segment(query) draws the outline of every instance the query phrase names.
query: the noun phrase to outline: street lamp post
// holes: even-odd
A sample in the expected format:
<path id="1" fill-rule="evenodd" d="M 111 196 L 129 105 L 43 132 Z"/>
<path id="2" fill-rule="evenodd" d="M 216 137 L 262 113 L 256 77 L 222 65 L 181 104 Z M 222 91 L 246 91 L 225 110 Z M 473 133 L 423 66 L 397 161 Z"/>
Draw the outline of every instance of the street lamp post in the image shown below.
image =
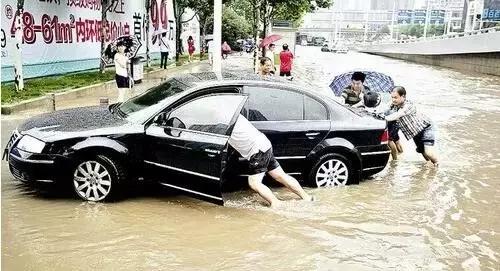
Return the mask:
<path id="1" fill-rule="evenodd" d="M 222 39 L 222 4 L 222 0 L 214 0 L 214 16 L 213 39 L 214 48 L 213 53 L 213 63 L 212 70 L 215 72 L 220 73 L 222 69 L 221 67 L 222 61 L 221 49 Z"/>
<path id="2" fill-rule="evenodd" d="M 426 1 L 427 5 L 426 14 L 424 28 L 424 32 L 423 34 L 425 40 L 427 37 L 427 32 L 428 22 L 430 15 L 429 13 L 430 9 L 429 0 Z"/>

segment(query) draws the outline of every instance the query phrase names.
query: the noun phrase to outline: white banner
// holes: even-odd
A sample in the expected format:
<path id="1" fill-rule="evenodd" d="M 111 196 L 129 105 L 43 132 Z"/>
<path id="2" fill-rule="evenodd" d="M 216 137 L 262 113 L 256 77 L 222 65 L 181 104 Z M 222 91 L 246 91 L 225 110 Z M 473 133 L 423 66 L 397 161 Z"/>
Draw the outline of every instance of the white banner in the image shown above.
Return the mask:
<path id="1" fill-rule="evenodd" d="M 171 41 L 171 48 L 175 48 L 175 24 L 172 1 L 151 0 L 149 38 L 145 37 L 146 10 L 144 0 L 131 1 L 121 0 L 114 0 L 107 13 L 107 23 L 103 24 L 101 20 L 101 0 L 28 0 L 24 2 L 23 25 L 23 41 L 22 50 L 25 78 L 93 68 L 97 68 L 99 64 L 101 37 L 101 32 L 104 26 L 104 38 L 107 43 L 122 35 L 136 35 L 143 43 L 137 55 L 146 53 L 146 42 L 150 43 L 150 53 L 159 52 L 159 40 L 151 35 L 155 30 L 166 29 Z M 17 0 L 2 0 L 1 51 L 2 81 L 12 80 L 15 44 L 13 23 L 17 7 Z"/>

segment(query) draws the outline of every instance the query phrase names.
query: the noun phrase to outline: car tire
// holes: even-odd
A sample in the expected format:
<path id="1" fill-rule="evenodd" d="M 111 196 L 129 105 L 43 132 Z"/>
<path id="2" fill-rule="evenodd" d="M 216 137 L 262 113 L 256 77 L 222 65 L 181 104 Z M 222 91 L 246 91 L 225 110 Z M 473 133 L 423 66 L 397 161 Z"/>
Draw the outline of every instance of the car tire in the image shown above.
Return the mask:
<path id="1" fill-rule="evenodd" d="M 355 176 L 351 162 L 342 155 L 338 154 L 331 153 L 321 156 L 313 166 L 310 171 L 308 176 L 309 184 L 314 187 L 323 187 L 342 186 L 347 185 L 352 183 Z"/>
<path id="2" fill-rule="evenodd" d="M 126 169 L 120 161 L 105 155 L 97 155 L 97 156 L 80 159 L 75 165 L 72 172 L 72 181 L 74 190 L 77 196 L 86 201 L 94 201 L 115 200 L 121 195 L 123 186 L 127 178 L 127 173 Z"/>

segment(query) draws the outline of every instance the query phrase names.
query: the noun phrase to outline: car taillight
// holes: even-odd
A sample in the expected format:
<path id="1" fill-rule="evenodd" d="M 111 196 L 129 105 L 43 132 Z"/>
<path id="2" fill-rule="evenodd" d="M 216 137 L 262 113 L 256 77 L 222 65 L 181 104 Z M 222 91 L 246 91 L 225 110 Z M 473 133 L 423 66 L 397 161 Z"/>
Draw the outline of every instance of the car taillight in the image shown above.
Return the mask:
<path id="1" fill-rule="evenodd" d="M 389 130 L 385 129 L 380 138 L 380 142 L 382 142 L 379 144 L 388 144 L 389 137 L 388 132 L 388 131 Z"/>

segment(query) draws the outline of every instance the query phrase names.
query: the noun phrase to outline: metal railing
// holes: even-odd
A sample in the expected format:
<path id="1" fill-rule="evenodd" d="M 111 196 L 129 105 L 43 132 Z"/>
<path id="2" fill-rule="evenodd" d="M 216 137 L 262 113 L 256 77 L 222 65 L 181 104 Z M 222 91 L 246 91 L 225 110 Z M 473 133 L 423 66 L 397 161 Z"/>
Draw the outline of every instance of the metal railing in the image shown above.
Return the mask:
<path id="1" fill-rule="evenodd" d="M 451 33 L 444 35 L 427 37 L 423 37 L 412 39 L 399 40 L 381 41 L 367 42 L 364 44 L 370 44 L 374 45 L 383 44 L 397 44 L 414 43 L 426 41 L 437 40 L 453 39 L 458 38 L 470 36 L 485 34 L 485 33 L 500 32 L 500 26 L 495 26 L 497 27 L 487 28 L 465 32 L 455 33 Z"/>

